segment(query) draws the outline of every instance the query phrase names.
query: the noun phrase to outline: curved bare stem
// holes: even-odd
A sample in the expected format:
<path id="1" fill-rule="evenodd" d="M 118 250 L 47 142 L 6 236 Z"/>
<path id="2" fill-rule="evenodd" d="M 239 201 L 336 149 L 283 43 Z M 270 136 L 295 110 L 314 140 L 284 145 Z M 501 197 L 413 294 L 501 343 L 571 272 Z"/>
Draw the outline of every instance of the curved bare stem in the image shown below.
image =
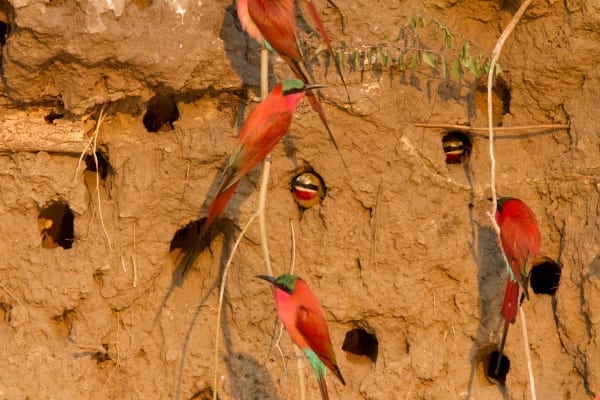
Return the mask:
<path id="1" fill-rule="evenodd" d="M 487 89 L 488 123 L 489 147 L 491 166 L 490 184 L 492 195 L 492 210 L 488 215 L 497 234 L 500 235 L 500 229 L 495 219 L 495 214 L 497 207 L 497 197 L 495 183 L 495 174 L 496 162 L 494 152 L 494 134 L 493 111 L 493 100 L 492 91 L 495 75 L 495 68 L 503 47 L 506 41 L 518 23 L 533 0 L 525 0 L 522 4 L 500 36 L 492 52 L 488 76 Z M 521 316 L 523 337 L 525 345 L 525 355 L 527 362 L 529 378 L 532 400 L 537 400 L 528 342 L 526 324 L 522 308 L 520 311 Z"/>

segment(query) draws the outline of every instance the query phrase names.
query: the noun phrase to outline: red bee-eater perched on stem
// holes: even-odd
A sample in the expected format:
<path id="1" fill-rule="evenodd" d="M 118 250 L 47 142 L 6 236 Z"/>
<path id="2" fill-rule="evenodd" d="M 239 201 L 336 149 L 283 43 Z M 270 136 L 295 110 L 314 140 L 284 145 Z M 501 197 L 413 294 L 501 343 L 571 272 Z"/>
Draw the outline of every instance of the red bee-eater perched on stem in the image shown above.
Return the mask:
<path id="1" fill-rule="evenodd" d="M 300 48 L 297 35 L 296 18 L 294 0 L 237 0 L 236 5 L 237 11 L 242 27 L 248 34 L 266 47 L 275 50 L 290 67 L 297 78 L 302 80 L 305 84 L 309 84 L 308 76 L 302 69 L 301 64 L 306 64 Z M 311 0 L 306 0 L 308 5 L 311 16 L 315 21 L 322 37 L 333 57 L 336 68 L 347 91 L 347 87 L 339 63 L 332 50 L 331 44 L 316 10 Z M 339 148 L 330 129 L 322 106 L 316 95 L 311 92 L 307 96 L 312 108 L 319 116 L 335 148 L 339 153 Z M 348 94 L 348 101 L 351 101 Z M 342 161 L 345 162 L 342 156 Z"/>
<path id="2" fill-rule="evenodd" d="M 329 400 L 325 378 L 326 374 L 326 367 L 336 375 L 345 386 L 345 382 L 337 363 L 325 317 L 325 312 L 318 299 L 308 286 L 305 281 L 295 275 L 283 274 L 276 278 L 265 275 L 256 275 L 272 284 L 278 316 L 292 340 L 305 354 L 317 378 L 321 394 L 322 400 Z"/>
<path id="3" fill-rule="evenodd" d="M 217 194 L 210 204 L 208 210 L 208 215 L 192 248 L 186 255 L 179 264 L 181 278 L 184 277 L 196 254 L 202 247 L 206 239 L 210 227 L 216 218 L 224 212 L 242 177 L 252 170 L 259 162 L 263 160 L 288 131 L 296 109 L 308 90 L 321 87 L 321 85 L 307 85 L 298 80 L 284 80 L 277 84 L 268 96 L 250 112 L 240 131 L 235 148 L 223 173 Z"/>
<path id="4" fill-rule="evenodd" d="M 541 235 L 536 217 L 532 210 L 523 202 L 518 199 L 506 197 L 499 199 L 495 217 L 500 229 L 500 243 L 509 266 L 507 284 L 501 312 L 504 318 L 504 329 L 495 370 L 495 375 L 499 372 L 509 325 L 515 321 L 520 301 L 519 294 L 521 289 L 524 296 L 528 297 L 528 279 L 534 261 L 538 253 L 541 243 Z"/>

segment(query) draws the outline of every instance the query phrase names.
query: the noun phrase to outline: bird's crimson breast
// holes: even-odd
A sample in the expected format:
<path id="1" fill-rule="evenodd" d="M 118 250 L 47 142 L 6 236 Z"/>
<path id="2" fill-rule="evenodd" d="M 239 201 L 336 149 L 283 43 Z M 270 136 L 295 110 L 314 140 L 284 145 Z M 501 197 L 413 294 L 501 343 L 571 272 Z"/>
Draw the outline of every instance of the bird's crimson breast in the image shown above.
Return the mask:
<path id="1" fill-rule="evenodd" d="M 298 199 L 303 200 L 310 200 L 314 198 L 316 196 L 317 192 L 313 190 L 299 187 L 295 187 L 297 188 L 294 188 L 294 194 Z"/>

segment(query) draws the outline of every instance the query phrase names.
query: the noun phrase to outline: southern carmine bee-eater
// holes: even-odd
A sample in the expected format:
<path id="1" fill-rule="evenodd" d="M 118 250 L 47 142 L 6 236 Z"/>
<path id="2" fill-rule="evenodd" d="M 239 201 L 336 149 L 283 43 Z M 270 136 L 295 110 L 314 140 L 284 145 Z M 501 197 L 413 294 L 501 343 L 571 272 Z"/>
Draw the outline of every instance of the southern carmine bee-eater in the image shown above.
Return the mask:
<path id="1" fill-rule="evenodd" d="M 541 235 L 535 214 L 525 203 L 518 199 L 505 197 L 498 200 L 497 210 L 495 216 L 500 229 L 500 243 L 510 268 L 501 312 L 504 318 L 504 328 L 494 374 L 498 375 L 501 363 L 509 325 L 515 321 L 520 301 L 519 291 L 528 299 L 528 285 L 529 275 L 534 261 L 537 256 L 541 243 Z"/>
<path id="2" fill-rule="evenodd" d="M 325 378 L 326 374 L 326 366 L 345 385 L 344 379 L 337 363 L 325 317 L 325 312 L 318 299 L 303 279 L 294 275 L 284 274 L 276 278 L 265 275 L 257 275 L 257 277 L 266 280 L 272 284 L 278 316 L 292 340 L 305 354 L 316 376 L 320 389 L 322 400 L 329 400 Z"/>
<path id="3" fill-rule="evenodd" d="M 305 84 L 309 84 L 309 78 L 300 65 L 306 65 L 305 60 L 301 51 L 297 35 L 296 17 L 294 4 L 294 0 L 236 0 L 236 8 L 240 22 L 244 30 L 253 38 L 266 47 L 275 50 L 290 67 L 297 78 L 302 80 Z M 307 96 L 312 108 L 319 116 L 335 148 L 339 152 L 339 148 L 327 121 L 323 108 L 316 94 L 311 92 Z M 329 40 L 312 0 L 304 0 L 308 5 L 311 17 L 314 19 L 320 33 L 330 53 L 334 54 Z M 338 73 L 346 90 L 350 102 L 346 84 L 337 58 L 333 56 L 334 62 Z M 345 162 L 342 156 L 342 161 L 347 168 Z"/>
<path id="4" fill-rule="evenodd" d="M 262 161 L 287 132 L 290 126 L 296 109 L 308 90 L 323 87 L 319 84 L 308 85 L 298 80 L 284 80 L 277 84 L 268 96 L 250 112 L 240 131 L 235 148 L 222 175 L 217 194 L 210 204 L 208 210 L 208 214 L 192 247 L 177 264 L 181 282 L 196 256 L 207 243 L 209 229 L 216 218 L 224 212 L 242 177 L 252 170 L 258 163 Z"/>
<path id="5" fill-rule="evenodd" d="M 317 204 L 322 201 L 326 194 L 326 188 L 322 178 L 317 173 L 309 171 L 306 171 L 295 176 L 292 180 L 290 189 L 301 213 L 305 210 Z"/>

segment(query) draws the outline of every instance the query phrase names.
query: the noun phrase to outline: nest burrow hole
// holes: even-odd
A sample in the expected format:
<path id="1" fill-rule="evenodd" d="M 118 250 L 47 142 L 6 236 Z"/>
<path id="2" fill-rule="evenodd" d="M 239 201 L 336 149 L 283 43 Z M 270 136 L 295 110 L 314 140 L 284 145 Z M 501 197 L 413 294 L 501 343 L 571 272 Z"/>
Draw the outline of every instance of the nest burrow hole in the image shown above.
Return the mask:
<path id="1" fill-rule="evenodd" d="M 486 373 L 488 377 L 496 380 L 502 383 L 506 382 L 506 377 L 510 369 L 510 359 L 504 354 L 502 354 L 495 349 L 490 355 L 488 362 L 487 369 Z M 501 357 L 499 365 L 498 363 L 499 357 Z"/>
<path id="2" fill-rule="evenodd" d="M 102 152 L 96 150 L 94 158 L 94 154 L 89 154 L 85 157 L 86 171 L 90 172 L 95 173 L 97 172 L 102 180 L 106 180 L 110 171 L 110 165 L 107 158 Z"/>
<path id="3" fill-rule="evenodd" d="M 534 293 L 539 294 L 543 294 L 554 295 L 558 288 L 561 277 L 561 268 L 559 264 L 553 260 L 547 259 L 533 266 L 530 273 L 530 285 Z"/>
<path id="4" fill-rule="evenodd" d="M 143 123 L 147 131 L 154 133 L 163 130 L 171 130 L 174 128 L 172 123 L 179 119 L 179 113 L 176 101 L 172 96 L 157 94 L 148 101 L 147 108 L 143 118 Z"/>
<path id="5" fill-rule="evenodd" d="M 445 160 L 447 164 L 459 164 L 465 161 L 467 161 L 470 156 L 472 147 L 472 141 L 470 136 L 464 132 L 456 131 L 448 131 L 442 138 L 442 146 L 445 156 Z"/>
<path id="6" fill-rule="evenodd" d="M 342 350 L 360 356 L 365 356 L 373 362 L 376 362 L 378 355 L 378 340 L 376 336 L 362 328 L 354 328 L 346 333 L 342 347 Z"/>
<path id="7" fill-rule="evenodd" d="M 511 91 L 503 79 L 499 78 L 498 77 L 492 90 L 492 98 L 493 96 L 492 109 L 493 121 L 495 126 L 502 126 L 503 115 L 510 113 L 511 97 Z M 475 113 L 481 118 L 487 118 L 488 112 L 487 87 L 487 83 L 482 83 L 475 89 L 474 97 Z"/>
<path id="8" fill-rule="evenodd" d="M 59 201 L 53 201 L 46 205 L 40 212 L 38 216 L 38 224 L 42 241 L 42 247 L 48 249 L 53 249 L 60 246 L 64 249 L 71 249 L 74 239 L 74 215 L 67 203 Z"/>

